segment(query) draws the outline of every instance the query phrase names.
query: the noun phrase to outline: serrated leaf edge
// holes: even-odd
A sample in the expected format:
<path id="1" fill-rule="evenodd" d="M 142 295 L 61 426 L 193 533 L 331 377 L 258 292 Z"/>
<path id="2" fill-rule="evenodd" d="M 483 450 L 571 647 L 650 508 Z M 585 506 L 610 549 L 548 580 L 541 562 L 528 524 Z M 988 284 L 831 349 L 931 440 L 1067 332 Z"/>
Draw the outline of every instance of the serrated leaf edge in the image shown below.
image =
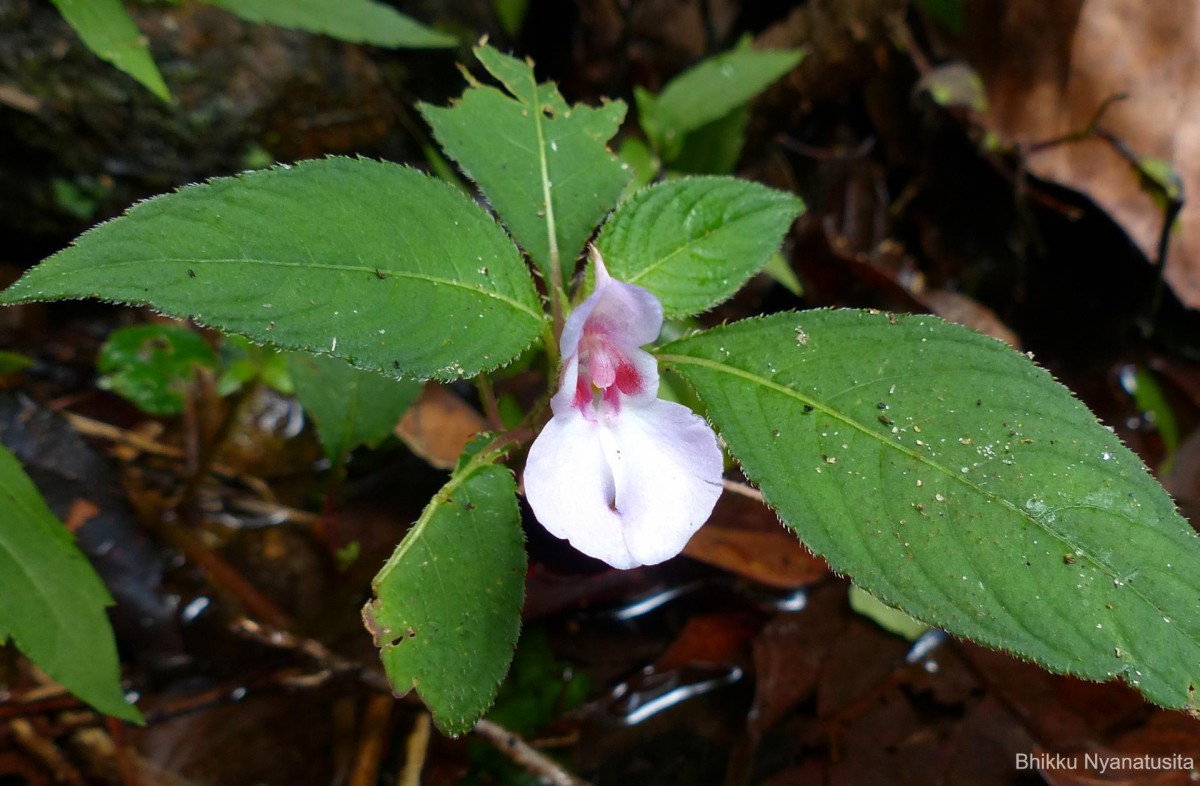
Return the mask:
<path id="1" fill-rule="evenodd" d="M 200 326 L 217 330 L 224 334 L 241 335 L 255 345 L 339 358 L 359 369 L 394 378 L 449 381 L 468 376 L 465 372 L 455 370 L 453 362 L 444 369 L 426 375 L 409 374 L 397 375 L 387 368 L 363 364 L 353 357 L 297 344 L 265 341 L 246 334 L 220 327 L 192 315 L 161 310 L 151 300 L 106 298 L 96 294 L 57 296 L 37 292 L 12 296 L 13 291 L 22 288 L 25 274 L 0 294 L 0 306 L 35 302 L 92 299 L 115 305 L 150 308 L 154 313 L 190 321 Z M 90 228 L 74 239 L 66 249 L 55 253 L 28 271 L 27 275 L 66 251 L 75 248 L 86 238 L 109 224 L 129 217 L 143 206 L 162 198 L 182 194 L 191 190 L 250 180 L 282 171 L 291 171 L 328 162 L 367 162 L 386 167 L 398 167 L 421 175 L 433 182 L 444 183 L 414 167 L 364 156 L 328 156 L 212 178 L 183 185 L 169 192 L 136 201 L 120 215 L 106 220 Z M 433 276 L 387 271 L 387 277 L 406 278 L 457 287 L 477 295 L 484 295 L 512 306 L 540 322 L 544 336 L 549 317 L 504 295 L 474 288 L 461 281 Z M 206 259 L 205 262 L 249 262 L 286 267 L 316 268 L 377 274 L 377 268 L 365 266 L 342 266 L 239 259 Z M 490 372 L 511 364 L 540 338 L 535 335 L 511 358 L 481 367 L 476 373 Z M 483 213 L 511 240 L 509 232 L 492 214 L 484 209 Z M 38 273 L 52 280 L 54 276 L 70 278 L 70 272 Z M 468 204 L 477 204 L 455 189 L 446 185 Z M 139 264 L 145 261 L 130 261 L 109 266 L 116 267 L 126 264 Z M 173 258 L 165 261 L 186 262 L 187 258 Z"/>
<path id="2" fill-rule="evenodd" d="M 885 446 L 890 447 L 969 488 L 974 492 L 995 502 L 1018 515 L 1093 564 L 1100 572 L 1114 580 L 1119 579 L 1121 574 L 1091 552 L 1075 545 L 1067 536 L 1051 527 L 1040 517 L 1036 516 L 992 492 L 986 491 L 968 479 L 937 462 L 881 437 L 878 432 L 825 406 L 820 401 L 808 397 L 783 385 L 723 363 L 669 352 L 672 346 L 709 331 L 697 331 L 661 348 L 655 352 L 657 358 L 668 365 L 682 366 L 691 365 L 741 378 L 794 399 L 806 407 L 810 407 Z M 918 620 L 940 628 L 941 622 L 910 610 L 902 600 L 871 586 L 862 585 L 880 600 L 901 610 Z M 765 500 L 786 527 L 799 534 L 798 530 L 786 521 L 772 501 L 773 492 L 761 484 L 756 472 L 745 466 L 733 446 L 726 446 L 760 490 Z M 985 636 L 971 637 L 984 644 L 1044 665 L 1037 658 L 1014 651 L 1006 642 Z M 752 318 L 734 324 L 756 321 L 777 320 L 790 316 L 801 317 L 804 313 L 795 311 Z M 1129 661 L 1123 661 L 1121 667 L 1110 674 L 1127 682 L 1135 664 Z M 1127 587 L 1150 608 L 1162 613 L 1161 609 L 1129 582 Z M 954 325 L 936 317 L 905 315 L 895 315 L 896 318 L 930 321 L 949 326 Z M 1031 365 L 1079 402 L 1073 393 L 1042 368 L 1031 361 Z M 1172 624 L 1186 638 L 1200 648 L 1200 637 L 1184 629 L 1176 622 Z M 827 555 L 822 555 L 838 574 L 849 575 L 840 561 Z M 1056 665 L 1055 670 L 1068 674 L 1078 674 L 1068 666 L 1060 668 Z M 1139 459 L 1136 463 L 1148 477 L 1150 475 L 1144 464 Z M 676 369 L 680 376 L 691 385 L 686 375 Z M 873 316 L 883 312 L 859 312 Z M 1096 420 L 1096 427 L 1103 429 L 1103 424 Z M 718 432 L 722 432 L 718 423 L 714 424 Z M 1114 433 L 1113 438 L 1125 448 Z"/>

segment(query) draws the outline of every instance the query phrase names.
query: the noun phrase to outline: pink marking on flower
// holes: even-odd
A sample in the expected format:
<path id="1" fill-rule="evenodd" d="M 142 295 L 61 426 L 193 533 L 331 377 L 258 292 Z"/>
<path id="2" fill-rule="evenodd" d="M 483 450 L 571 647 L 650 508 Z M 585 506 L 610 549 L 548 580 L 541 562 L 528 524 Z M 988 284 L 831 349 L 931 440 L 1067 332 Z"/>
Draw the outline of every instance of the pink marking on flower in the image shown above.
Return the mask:
<path id="1" fill-rule="evenodd" d="M 577 410 L 583 411 L 591 405 L 593 397 L 591 386 L 585 378 L 581 376 L 577 379 L 576 392 L 573 405 Z"/>
<path id="2" fill-rule="evenodd" d="M 615 378 L 615 385 L 621 393 L 628 396 L 636 395 L 642 391 L 643 385 L 643 381 L 635 366 L 631 362 L 623 361 L 617 366 Z"/>
<path id="3" fill-rule="evenodd" d="M 721 492 L 722 456 L 714 433 L 704 421 L 682 405 L 657 399 L 659 379 L 656 359 L 640 347 L 656 339 L 662 324 L 662 305 L 646 289 L 612 279 L 593 248 L 597 287 L 569 316 L 560 339 L 563 365 L 559 389 L 551 400 L 554 415 L 530 449 L 524 475 L 526 495 L 540 523 L 555 536 L 569 540 L 579 550 L 619 568 L 658 563 L 678 554 L 710 514 Z"/>

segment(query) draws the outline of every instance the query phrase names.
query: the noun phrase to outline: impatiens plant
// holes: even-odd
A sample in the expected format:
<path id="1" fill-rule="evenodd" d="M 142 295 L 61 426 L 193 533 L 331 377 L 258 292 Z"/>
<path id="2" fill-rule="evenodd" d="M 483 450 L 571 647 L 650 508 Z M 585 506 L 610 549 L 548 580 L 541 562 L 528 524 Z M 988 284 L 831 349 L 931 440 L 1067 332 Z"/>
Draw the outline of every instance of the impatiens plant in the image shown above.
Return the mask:
<path id="1" fill-rule="evenodd" d="M 495 212 L 419 171 L 374 161 L 332 158 L 218 179 L 140 204 L 30 271 L 2 296 L 5 303 L 85 297 L 137 304 L 286 349 L 341 358 L 362 373 L 407 380 L 476 378 L 485 403 L 508 363 L 541 364 L 546 393 L 514 430 L 478 436 L 379 573 L 363 615 L 397 694 L 416 688 L 445 732 L 462 733 L 488 708 L 509 665 L 519 629 L 525 567 L 518 477 L 536 517 L 552 533 L 619 568 L 670 559 L 708 515 L 722 487 L 723 448 L 801 540 L 875 597 L 921 621 L 1089 680 L 1124 679 L 1160 705 L 1195 711 L 1200 671 L 1200 541 L 1135 455 L 1047 373 L 1005 345 L 935 318 L 860 311 L 787 312 L 712 328 L 655 347 L 663 319 L 698 315 L 728 298 L 769 262 L 803 203 L 792 195 L 729 177 L 687 177 L 653 184 L 617 203 L 631 175 L 608 150 L 627 110 L 621 102 L 572 107 L 526 63 L 483 46 L 476 56 L 499 86 L 473 82 L 453 107 L 421 107 L 439 143 Z M 658 398 L 660 369 L 670 369 L 692 387 L 719 439 L 699 415 Z M 594 234 L 594 262 L 577 271 Z"/>

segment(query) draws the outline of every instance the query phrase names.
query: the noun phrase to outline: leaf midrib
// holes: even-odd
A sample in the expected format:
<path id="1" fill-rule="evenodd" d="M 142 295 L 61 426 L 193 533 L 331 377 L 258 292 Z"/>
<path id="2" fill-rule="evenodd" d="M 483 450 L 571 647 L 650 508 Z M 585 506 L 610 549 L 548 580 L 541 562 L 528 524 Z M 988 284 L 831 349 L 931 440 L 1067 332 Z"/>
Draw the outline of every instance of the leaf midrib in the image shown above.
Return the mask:
<path id="1" fill-rule="evenodd" d="M 722 221 L 719 225 L 699 238 L 691 238 L 684 240 L 682 245 L 651 263 L 625 280 L 629 283 L 636 283 L 654 272 L 680 254 L 706 242 L 749 218 L 756 218 L 764 212 L 778 208 L 783 203 L 777 200 L 771 204 L 759 210 L 745 212 L 727 221 Z M 694 178 L 695 181 L 720 181 L 720 178 Z M 701 199 L 710 195 L 701 193 Z"/>
<path id="2" fill-rule="evenodd" d="M 384 565 L 372 581 L 372 588 L 376 598 L 383 583 L 394 569 L 400 564 L 411 549 L 421 542 L 423 533 L 433 518 L 445 504 L 450 504 L 455 493 L 470 479 L 483 470 L 494 466 L 501 453 L 493 449 L 484 448 L 477 453 L 460 472 L 455 473 L 434 496 Z"/>
<path id="3" fill-rule="evenodd" d="M 531 317 L 540 323 L 545 316 L 526 305 L 493 289 L 477 288 L 459 280 L 409 271 L 400 271 L 361 265 L 342 265 L 312 262 L 294 262 L 246 257 L 230 258 L 182 258 L 156 257 L 112 262 L 102 265 L 105 270 L 121 267 L 156 263 L 215 264 L 233 264 L 244 263 L 263 266 L 367 273 L 377 277 L 381 271 L 385 278 L 404 278 L 455 287 L 476 295 L 498 300 Z M 42 274 L 47 278 L 55 277 L 73 279 L 75 271 L 66 270 Z M 32 297 L 13 300 L 7 291 L 0 299 L 0 303 L 16 303 L 39 299 L 36 294 Z"/>
<path id="4" fill-rule="evenodd" d="M 715 228 L 700 237 L 687 239 L 678 247 L 650 264 L 634 275 L 626 279 L 626 283 L 637 283 L 678 255 L 690 249 L 694 246 L 710 241 L 715 235 L 722 233 L 725 229 L 735 226 L 748 218 L 754 217 L 753 213 L 742 215 L 729 221 L 725 221 Z M 700 180 L 704 178 L 696 178 Z"/>
<path id="5" fill-rule="evenodd" d="M 684 355 L 658 354 L 658 358 L 665 362 L 685 365 L 690 364 L 739 378 L 794 399 L 869 437 L 876 442 L 920 462 L 980 495 L 994 501 L 1018 515 L 1085 558 L 1104 574 L 1113 579 L 1120 578 L 1120 573 L 1092 554 L 1091 549 L 1084 549 L 1074 543 L 1065 535 L 1050 527 L 1044 522 L 998 494 L 982 488 L 968 478 L 929 458 L 880 436 L 877 432 L 814 399 L 805 396 L 792 389 L 752 373 L 723 363 Z M 1163 616 L 1168 616 L 1168 612 L 1149 599 L 1134 584 L 1126 582 L 1126 586 L 1149 607 Z M 1171 625 L 1195 645 L 1200 648 L 1200 636 L 1184 629 L 1177 621 L 1178 615 L 1170 614 Z"/>
<path id="6" fill-rule="evenodd" d="M 561 287 L 562 277 L 560 251 L 558 247 L 556 221 L 548 169 L 548 158 L 546 152 L 543 105 L 540 98 L 539 87 L 532 69 L 529 69 L 529 79 L 535 104 L 529 108 L 534 119 L 537 142 L 542 191 L 546 220 L 551 286 L 557 288 Z M 551 298 L 556 298 L 558 294 L 551 292 Z"/>

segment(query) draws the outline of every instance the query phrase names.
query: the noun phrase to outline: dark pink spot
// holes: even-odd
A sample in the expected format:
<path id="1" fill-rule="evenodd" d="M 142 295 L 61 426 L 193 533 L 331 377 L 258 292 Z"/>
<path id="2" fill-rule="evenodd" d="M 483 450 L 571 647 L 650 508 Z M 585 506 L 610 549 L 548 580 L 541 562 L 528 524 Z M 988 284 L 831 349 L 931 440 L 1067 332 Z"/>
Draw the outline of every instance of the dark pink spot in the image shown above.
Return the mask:
<path id="1" fill-rule="evenodd" d="M 590 384 L 581 373 L 577 378 L 576 389 L 573 402 L 573 406 L 577 409 L 583 411 L 592 402 L 592 396 Z"/>
<path id="2" fill-rule="evenodd" d="M 630 362 L 622 358 L 617 366 L 616 373 L 615 387 L 622 393 L 626 395 L 635 395 L 641 392 L 643 388 L 643 381 L 636 367 Z"/>

